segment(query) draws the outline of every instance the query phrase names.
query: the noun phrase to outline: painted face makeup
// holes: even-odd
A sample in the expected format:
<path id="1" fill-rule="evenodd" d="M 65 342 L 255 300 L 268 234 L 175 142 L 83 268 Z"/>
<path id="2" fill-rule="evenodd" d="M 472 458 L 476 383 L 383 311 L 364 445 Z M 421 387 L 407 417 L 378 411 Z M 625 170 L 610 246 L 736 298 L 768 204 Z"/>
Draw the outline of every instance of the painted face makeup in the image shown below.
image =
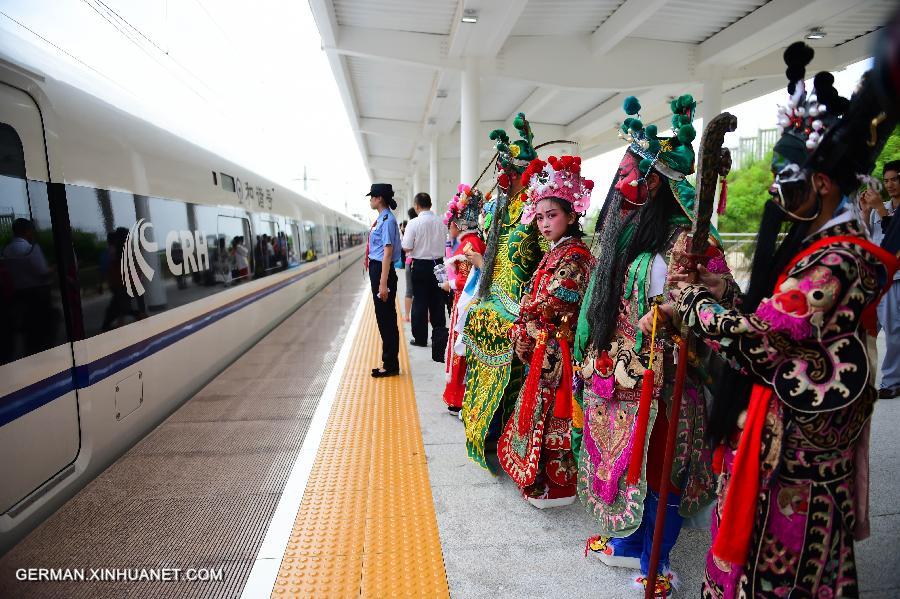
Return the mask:
<path id="1" fill-rule="evenodd" d="M 570 224 L 574 223 L 575 213 L 568 214 L 561 208 L 557 202 L 550 199 L 544 199 L 539 201 L 535 209 L 535 213 L 534 222 L 540 232 L 546 239 L 552 243 L 559 241 L 565 234 Z"/>
<path id="2" fill-rule="evenodd" d="M 629 151 L 624 156 L 619 166 L 616 180 L 615 187 L 633 207 L 638 207 L 644 204 L 647 199 L 647 186 L 638 183 L 641 174 L 638 168 L 639 162 L 638 157 Z"/>

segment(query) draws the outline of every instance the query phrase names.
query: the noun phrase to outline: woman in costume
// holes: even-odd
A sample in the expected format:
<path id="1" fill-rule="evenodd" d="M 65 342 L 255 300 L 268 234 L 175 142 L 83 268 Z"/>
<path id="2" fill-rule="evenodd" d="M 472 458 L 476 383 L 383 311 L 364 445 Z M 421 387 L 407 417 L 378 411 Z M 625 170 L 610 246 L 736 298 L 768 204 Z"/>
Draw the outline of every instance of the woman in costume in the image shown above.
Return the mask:
<path id="1" fill-rule="evenodd" d="M 522 362 L 529 365 L 525 383 L 521 388 L 512 415 L 506 424 L 498 444 L 498 456 L 501 466 L 520 488 L 526 500 L 537 508 L 546 508 L 567 505 L 575 501 L 576 464 L 571 450 L 572 370 L 571 345 L 576 321 L 593 263 L 590 251 L 582 241 L 578 218 L 588 209 L 593 182 L 580 177 L 581 158 L 569 156 L 558 158 L 551 156 L 546 163 L 538 159 L 533 160 L 521 178 L 528 185 L 527 198 L 521 222 L 526 225 L 533 222 L 550 247 L 525 287 L 518 315 L 509 333 L 516 354 Z"/>
<path id="2" fill-rule="evenodd" d="M 679 534 L 683 517 L 694 515 L 713 500 L 715 492 L 710 449 L 704 441 L 705 402 L 702 387 L 706 377 L 697 359 L 689 365 L 680 413 L 670 414 L 675 373 L 675 331 L 656 309 L 670 287 L 667 279 L 675 257 L 687 247 L 693 213 L 694 189 L 685 177 L 694 171 L 694 153 L 691 144 L 696 134 L 691 123 L 697 103 L 687 94 L 672 101 L 674 138 L 658 139 L 655 125 L 644 127 L 637 115 L 641 106 L 635 97 L 626 98 L 623 131 L 630 144 L 608 198 L 597 270 L 593 274 L 590 301 L 583 306 L 578 347 L 584 417 L 583 437 L 579 453 L 578 495 L 599 525 L 599 535 L 588 542 L 588 549 L 607 565 L 641 569 L 635 583 L 644 588 L 647 580 L 669 418 L 678 420 L 677 448 L 670 476 L 672 491 L 668 499 L 656 592 L 671 594 L 676 579 L 669 566 L 669 554 Z M 727 276 L 729 297 L 736 291 L 714 230 L 708 268 Z"/>
<path id="3" fill-rule="evenodd" d="M 483 256 L 473 251 L 466 252 L 467 258 L 481 271 L 478 290 L 478 302 L 471 306 L 462 336 L 466 347 L 466 380 L 462 416 L 465 427 L 467 452 L 470 458 L 484 468 L 488 468 L 485 447 L 489 432 L 495 440 L 517 396 L 523 379 L 523 366 L 515 356 L 508 333 L 518 313 L 522 289 L 533 273 L 543 254 L 535 226 L 520 222 L 524 206 L 523 188 L 520 178 L 530 161 L 537 156 L 532 144 L 533 134 L 524 114 L 519 113 L 513 123 L 523 138 L 512 143 L 504 130 L 491 131 L 490 137 L 497 142 L 498 193 L 487 237 L 486 250 Z"/>
<path id="4" fill-rule="evenodd" d="M 709 426 L 711 437 L 720 442 L 716 462 L 722 468 L 721 489 L 712 527 L 714 543 L 707 558 L 703 597 L 858 597 L 853 540 L 866 537 L 867 431 L 876 393 L 871 384 L 864 326 L 896 260 L 868 240 L 857 213 L 855 196 L 896 121 L 883 114 L 868 76 L 849 104 L 835 92 L 830 73 L 816 74 L 813 91 L 807 94 L 803 78 L 814 51 L 800 41 L 785 50 L 790 100 L 780 112 L 779 125 L 784 133 L 774 147 L 772 196 L 764 211 L 749 288 L 740 311 L 720 304 L 717 277 L 702 275 L 700 284 L 684 284 L 675 291 L 675 314 L 731 364 L 716 392 Z M 776 252 L 776 236 L 785 217 L 794 224 Z"/>
<path id="5" fill-rule="evenodd" d="M 464 355 L 459 355 L 454 349 L 458 335 L 457 328 L 460 311 L 466 306 L 459 306 L 459 300 L 472 267 L 466 256 L 466 252 L 484 255 L 485 245 L 479 230 L 479 219 L 484 201 L 481 192 L 464 184 L 460 184 L 456 195 L 450 203 L 443 222 L 448 226 L 450 238 L 456 241 L 453 253 L 446 261 L 447 281 L 442 285 L 445 291 L 452 292 L 453 298 L 450 319 L 450 335 L 445 358 L 445 372 L 447 380 L 443 398 L 451 412 L 461 411 L 465 387 L 466 362 Z"/>

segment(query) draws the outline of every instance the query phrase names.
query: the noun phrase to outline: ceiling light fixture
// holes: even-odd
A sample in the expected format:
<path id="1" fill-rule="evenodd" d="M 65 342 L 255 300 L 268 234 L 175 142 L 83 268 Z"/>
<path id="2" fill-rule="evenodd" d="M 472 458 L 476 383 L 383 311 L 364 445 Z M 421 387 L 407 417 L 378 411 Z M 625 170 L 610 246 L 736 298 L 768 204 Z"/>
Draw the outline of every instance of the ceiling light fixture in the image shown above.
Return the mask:
<path id="1" fill-rule="evenodd" d="M 478 18 L 477 11 L 473 9 L 465 9 L 461 20 L 464 23 L 477 23 Z"/>
<path id="2" fill-rule="evenodd" d="M 822 39 L 826 36 L 826 32 L 820 27 L 815 27 L 811 29 L 806 35 L 806 39 L 813 40 L 817 40 Z"/>

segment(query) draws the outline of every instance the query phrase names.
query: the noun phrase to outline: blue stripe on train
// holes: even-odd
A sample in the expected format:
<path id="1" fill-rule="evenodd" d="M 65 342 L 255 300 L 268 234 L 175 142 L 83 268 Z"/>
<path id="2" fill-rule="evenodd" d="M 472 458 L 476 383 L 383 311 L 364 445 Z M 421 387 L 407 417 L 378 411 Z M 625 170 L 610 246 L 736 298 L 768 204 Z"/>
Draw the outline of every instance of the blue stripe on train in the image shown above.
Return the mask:
<path id="1" fill-rule="evenodd" d="M 229 303 L 161 333 L 85 365 L 63 371 L 0 398 L 0 427 L 76 389 L 86 388 L 120 371 L 235 312 L 277 291 L 325 268 L 338 258 L 334 257 L 287 279 Z"/>

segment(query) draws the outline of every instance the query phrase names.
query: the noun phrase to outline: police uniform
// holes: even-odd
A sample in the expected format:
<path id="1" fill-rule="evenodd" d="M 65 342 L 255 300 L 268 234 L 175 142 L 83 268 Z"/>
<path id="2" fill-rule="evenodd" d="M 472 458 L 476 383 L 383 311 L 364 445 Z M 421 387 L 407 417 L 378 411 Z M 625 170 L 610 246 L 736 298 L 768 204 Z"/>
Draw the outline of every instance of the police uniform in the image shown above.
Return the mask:
<path id="1" fill-rule="evenodd" d="M 389 371 L 399 370 L 399 333 L 395 301 L 397 289 L 397 276 L 392 263 L 399 257 L 401 249 L 399 228 L 393 213 L 385 207 L 379 214 L 370 233 L 368 248 L 368 270 L 371 284 L 377 323 L 383 345 L 382 359 L 384 370 Z M 389 293 L 386 302 L 378 297 L 382 268 L 390 268 L 387 283 Z M 393 257 L 390 263 L 384 261 L 385 246 L 392 246 Z"/>

